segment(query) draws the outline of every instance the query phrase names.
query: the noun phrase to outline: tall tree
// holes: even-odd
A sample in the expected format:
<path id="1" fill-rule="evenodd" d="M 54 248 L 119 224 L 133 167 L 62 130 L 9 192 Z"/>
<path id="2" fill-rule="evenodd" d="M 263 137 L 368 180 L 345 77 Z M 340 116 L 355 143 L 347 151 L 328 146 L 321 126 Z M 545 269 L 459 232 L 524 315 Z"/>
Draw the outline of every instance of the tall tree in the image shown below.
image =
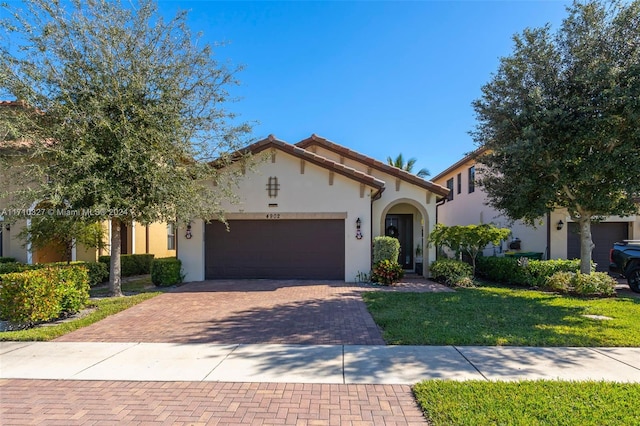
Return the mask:
<path id="1" fill-rule="evenodd" d="M 567 8 L 568 16 L 554 34 L 549 25 L 541 28 L 529 29 L 514 37 L 514 48 L 512 54 L 501 59 L 498 70 L 489 82 L 482 87 L 482 97 L 473 103 L 478 122 L 472 134 L 479 145 L 487 148 L 487 154 L 477 158 L 483 165 L 479 182 L 486 190 L 490 203 L 512 219 L 521 219 L 531 224 L 554 208 L 566 208 L 571 218 L 579 224 L 581 247 L 581 272 L 589 274 L 592 249 L 591 222 L 607 215 L 627 215 L 637 213 L 638 207 L 633 198 L 640 190 L 638 167 L 640 163 L 640 29 L 640 1 L 604 3 L 593 1 L 575 2 Z"/>
<path id="2" fill-rule="evenodd" d="M 37 114 L 23 114 L 20 120 L 21 136 L 30 141 L 30 155 L 41 160 L 32 162 L 24 171 L 37 184 L 24 191 L 25 200 L 46 200 L 53 206 L 69 205 L 74 209 L 80 209 L 97 220 L 108 220 L 111 224 L 111 294 L 120 296 L 120 226 L 134 222 L 145 224 L 158 221 L 187 221 L 194 218 L 214 219 L 222 215 L 221 200 L 233 196 L 234 176 L 221 175 L 234 168 L 211 167 L 208 163 L 214 160 L 224 161 L 245 142 L 251 126 L 240 122 L 227 110 L 228 86 L 237 84 L 235 77 L 238 68 L 229 69 L 214 60 L 212 46 L 201 44 L 192 36 L 186 22 L 186 12 L 180 12 L 171 20 L 162 19 L 153 0 L 141 0 L 123 4 L 118 0 L 74 0 L 70 1 L 30 0 L 22 11 L 14 2 L 8 5 L 8 18 L 0 22 L 2 36 L 10 38 L 0 43 L 0 94 L 22 100 Z"/>
<path id="3" fill-rule="evenodd" d="M 387 161 L 388 165 L 390 165 L 413 174 L 413 168 L 417 160 L 416 158 L 411 158 L 405 162 L 402 152 L 394 159 L 391 156 L 387 157 Z M 419 177 L 424 178 L 430 176 L 429 170 L 425 168 L 422 168 L 415 174 Z"/>

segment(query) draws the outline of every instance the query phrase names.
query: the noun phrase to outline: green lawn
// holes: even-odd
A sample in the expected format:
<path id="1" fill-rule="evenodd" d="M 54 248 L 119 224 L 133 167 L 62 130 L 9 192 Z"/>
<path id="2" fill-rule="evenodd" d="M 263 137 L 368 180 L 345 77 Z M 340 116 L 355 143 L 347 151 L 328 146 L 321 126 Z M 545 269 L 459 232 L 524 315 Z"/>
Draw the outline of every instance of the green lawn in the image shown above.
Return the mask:
<path id="1" fill-rule="evenodd" d="M 458 289 L 453 293 L 405 293 L 367 292 L 364 298 L 375 321 L 383 329 L 383 337 L 388 344 L 414 345 L 503 345 L 526 346 L 617 346 L 636 347 L 640 345 L 640 299 L 623 297 L 602 299 L 592 299 L 563 296 L 536 291 L 487 286 L 467 289 Z M 599 315 L 612 318 L 608 320 L 592 319 L 583 315 Z"/>
<path id="2" fill-rule="evenodd" d="M 488 382 L 472 381 L 464 382 L 433 380 L 421 382 L 414 386 L 414 393 L 418 402 L 433 426 L 476 425 L 571 425 L 579 426 L 630 425 L 640 425 L 640 407 L 637 400 L 640 395 L 640 385 L 602 382 L 532 381 L 510 382 Z"/>
<path id="3" fill-rule="evenodd" d="M 88 308 L 92 308 L 91 312 L 86 316 L 69 320 L 58 324 L 49 324 L 25 330 L 0 332 L 0 341 L 46 341 L 51 340 L 78 329 L 92 324 L 158 295 L 163 293 L 152 287 L 150 289 L 151 282 L 149 277 L 122 284 L 122 291 L 129 296 L 116 298 L 105 297 L 109 290 L 103 287 L 91 289 L 90 293 L 91 297 L 103 297 L 99 299 L 92 299 Z"/>

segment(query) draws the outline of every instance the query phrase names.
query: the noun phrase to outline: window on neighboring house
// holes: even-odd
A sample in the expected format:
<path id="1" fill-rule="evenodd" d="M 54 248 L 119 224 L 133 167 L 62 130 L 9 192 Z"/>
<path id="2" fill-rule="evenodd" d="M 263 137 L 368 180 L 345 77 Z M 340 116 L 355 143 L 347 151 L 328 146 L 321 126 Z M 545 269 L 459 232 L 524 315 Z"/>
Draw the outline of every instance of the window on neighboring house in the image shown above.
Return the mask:
<path id="1" fill-rule="evenodd" d="M 472 194 L 475 190 L 475 166 L 473 166 L 468 169 L 468 177 L 469 181 L 468 186 L 468 192 Z"/>
<path id="2" fill-rule="evenodd" d="M 449 190 L 449 193 L 447 197 L 448 202 L 449 201 L 453 200 L 454 181 L 453 177 L 446 181 L 446 186 Z"/>
<path id="3" fill-rule="evenodd" d="M 461 192 L 462 184 L 461 177 L 461 173 L 458 173 L 457 176 L 457 194 L 460 194 Z"/>
<path id="4" fill-rule="evenodd" d="M 167 249 L 170 250 L 175 250 L 176 248 L 176 225 L 173 223 L 169 223 L 167 226 L 167 236 L 168 240 Z"/>

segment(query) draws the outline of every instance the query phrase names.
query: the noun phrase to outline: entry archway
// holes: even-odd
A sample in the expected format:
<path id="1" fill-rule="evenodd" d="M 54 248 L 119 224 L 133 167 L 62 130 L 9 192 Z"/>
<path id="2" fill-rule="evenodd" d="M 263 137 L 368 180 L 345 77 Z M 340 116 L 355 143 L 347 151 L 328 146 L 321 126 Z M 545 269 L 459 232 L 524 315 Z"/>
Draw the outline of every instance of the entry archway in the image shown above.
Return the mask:
<path id="1" fill-rule="evenodd" d="M 414 270 L 421 275 L 425 275 L 425 269 L 422 265 L 428 265 L 429 261 L 429 256 L 427 248 L 427 244 L 428 232 L 430 223 L 428 214 L 425 206 L 413 199 L 407 198 L 401 198 L 388 203 L 381 212 L 379 225 L 380 235 L 387 235 L 396 237 L 400 241 L 401 247 L 401 252 L 399 258 L 399 262 L 405 270 Z"/>

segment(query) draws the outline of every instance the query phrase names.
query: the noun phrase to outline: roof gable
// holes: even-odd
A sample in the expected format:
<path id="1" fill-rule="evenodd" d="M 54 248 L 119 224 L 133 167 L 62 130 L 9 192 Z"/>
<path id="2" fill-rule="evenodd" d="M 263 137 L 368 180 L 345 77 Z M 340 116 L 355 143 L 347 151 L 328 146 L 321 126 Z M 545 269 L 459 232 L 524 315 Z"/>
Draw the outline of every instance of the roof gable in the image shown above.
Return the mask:
<path id="1" fill-rule="evenodd" d="M 277 139 L 274 135 L 269 135 L 268 137 L 249 146 L 238 152 L 238 156 L 250 153 L 255 155 L 268 149 L 277 149 L 284 152 L 351 179 L 377 189 L 380 193 L 384 190 L 385 182 L 381 180 L 362 172 L 331 160 L 299 147 Z"/>
<path id="2" fill-rule="evenodd" d="M 306 149 L 312 146 L 319 146 L 339 154 L 345 157 L 359 162 L 364 165 L 378 170 L 413 184 L 441 196 L 445 196 L 449 194 L 449 189 L 429 181 L 423 179 L 417 176 L 364 155 L 332 142 L 313 133 L 310 137 L 299 142 L 295 146 Z"/>

